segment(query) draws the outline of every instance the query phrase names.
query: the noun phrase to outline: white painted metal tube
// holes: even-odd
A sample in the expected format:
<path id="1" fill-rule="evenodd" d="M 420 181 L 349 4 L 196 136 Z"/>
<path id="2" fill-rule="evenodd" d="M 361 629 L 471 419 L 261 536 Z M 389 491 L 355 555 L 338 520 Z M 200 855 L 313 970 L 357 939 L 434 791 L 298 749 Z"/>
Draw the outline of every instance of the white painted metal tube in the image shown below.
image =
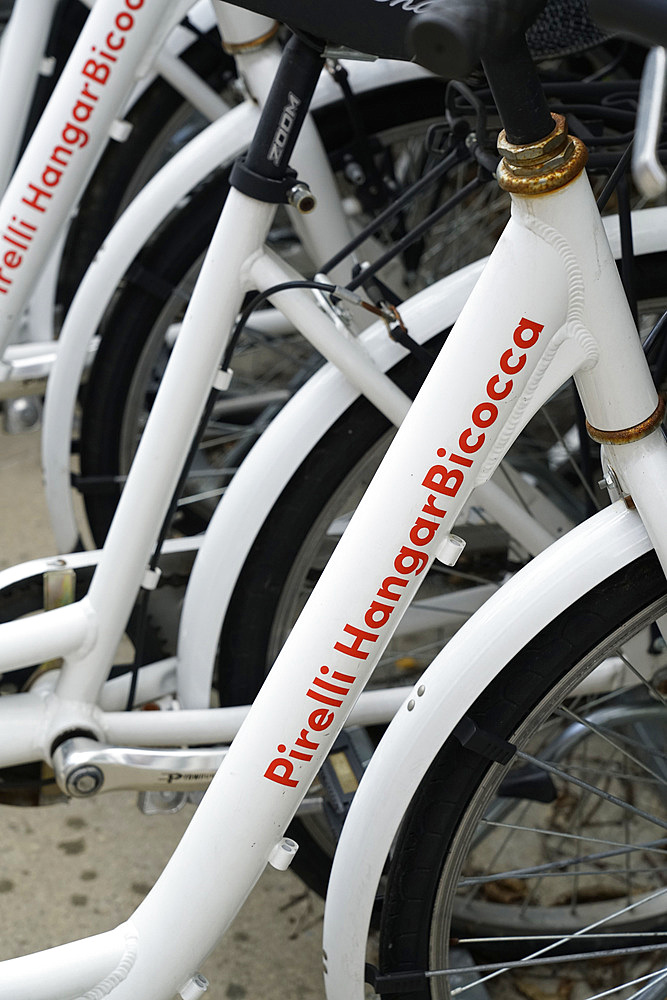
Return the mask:
<path id="1" fill-rule="evenodd" d="M 73 414 L 90 344 L 112 295 L 126 270 L 149 236 L 178 202 L 197 183 L 218 165 L 230 161 L 248 145 L 260 116 L 255 106 L 248 102 L 231 111 L 190 142 L 138 195 L 110 233 L 78 290 L 66 318 L 58 344 L 58 354 L 47 386 L 42 435 L 42 463 L 44 471 L 46 496 L 57 546 L 60 552 L 69 552 L 77 546 L 78 529 L 72 500 L 70 480 L 70 453 Z"/>
<path id="2" fill-rule="evenodd" d="M 479 505 L 505 529 L 512 538 L 521 538 L 521 543 L 532 556 L 543 550 L 554 541 L 554 536 L 535 519 L 527 515 L 526 511 L 514 499 L 492 480 L 477 486 L 474 496 L 474 503 Z"/>
<path id="3" fill-rule="evenodd" d="M 136 746 L 172 746 L 177 744 L 216 743 L 228 743 L 233 740 L 249 711 L 250 705 L 217 709 L 130 713 L 122 711 L 101 713 L 96 716 L 96 720 L 109 743 Z M 361 726 L 387 725 L 404 700 L 409 687 L 370 690 L 361 695 L 349 716 L 348 725 Z"/>
<path id="4" fill-rule="evenodd" d="M 635 442 L 603 446 L 610 463 L 640 514 L 663 567 L 667 575 L 667 519 L 664 514 L 667 509 L 667 446 L 661 425 L 649 435 Z"/>
<path id="5" fill-rule="evenodd" d="M 210 121 L 214 121 L 229 111 L 230 107 L 215 90 L 211 87 L 181 59 L 163 49 L 156 57 L 154 65 L 159 74 L 169 83 L 199 111 Z"/>
<path id="6" fill-rule="evenodd" d="M 16 694 L 0 699 L 0 766 L 5 767 L 42 759 L 45 753 L 40 741 L 45 720 L 48 714 L 48 708 L 45 698 L 33 692 Z"/>
<path id="7" fill-rule="evenodd" d="M 197 292 L 190 304 L 145 429 L 106 540 L 102 558 L 91 583 L 87 598 L 97 615 L 99 631 L 93 654 L 64 661 L 58 688 L 61 697 L 95 701 L 121 637 L 141 583 L 161 524 L 169 505 L 245 289 L 239 282 L 244 262 L 265 239 L 275 208 L 250 200 L 232 188 L 197 283 Z M 226 234 L 235 233 L 237 242 L 230 247 Z"/>
<path id="8" fill-rule="evenodd" d="M 567 282 L 568 308 L 568 336 L 587 348 L 590 360 L 577 372 L 576 382 L 588 420 L 599 429 L 631 426 L 647 418 L 657 406 L 657 394 L 641 351 L 633 318 L 618 275 L 598 210 L 585 173 L 546 198 L 514 197 L 512 208 L 513 218 L 552 250 L 554 273 L 565 272 Z"/>
<path id="9" fill-rule="evenodd" d="M 21 582 L 40 576 L 44 573 L 58 569 L 68 568 L 79 570 L 96 566 L 101 556 L 101 550 L 89 550 L 71 553 L 66 556 L 50 556 L 36 559 L 4 569 L 0 573 L 0 591 Z M 197 551 L 203 540 L 203 535 L 170 538 L 166 540 L 163 549 L 164 555 L 185 552 L 192 552 Z M 0 626 L 0 635 L 1 631 L 4 626 Z"/>
<path id="10" fill-rule="evenodd" d="M 338 330 L 318 306 L 311 295 L 292 290 L 273 294 L 270 299 L 322 355 L 346 373 L 348 380 L 383 413 L 395 424 L 400 423 L 410 408 L 410 399 L 383 375 L 363 348 L 359 340 Z M 272 252 L 265 250 L 253 259 L 250 268 L 254 288 L 266 289 L 289 280 L 299 280 L 300 275 L 286 265 Z"/>
<path id="11" fill-rule="evenodd" d="M 58 0 L 15 0 L 10 19 L 3 32 L 1 41 L 2 53 L 0 60 L 0 94 L 4 95 L 0 107 L 0 133 L 3 137 L 2 156 L 0 160 L 0 192 L 4 191 L 14 168 L 30 109 L 31 101 L 52 23 L 52 19 Z"/>
<path id="12" fill-rule="evenodd" d="M 275 26 L 275 21 L 269 17 L 246 10 L 229 3 L 216 0 L 213 6 L 216 17 L 225 43 L 236 45 L 247 44 L 266 35 Z"/>
<path id="13" fill-rule="evenodd" d="M 53 1000 L 57 998 L 91 997 L 90 988 L 105 984 L 104 992 L 94 995 L 101 997 L 110 995 L 114 982 L 124 979 L 135 960 L 137 944 L 136 934 L 131 924 L 125 923 L 108 932 L 51 949 L 0 963 L 0 1000 Z"/>
<path id="14" fill-rule="evenodd" d="M 8 671 L 62 656 L 68 656 L 89 648 L 96 634 L 95 618 L 88 603 L 84 600 L 40 615 L 17 620 L 0 625 L 0 670 Z"/>

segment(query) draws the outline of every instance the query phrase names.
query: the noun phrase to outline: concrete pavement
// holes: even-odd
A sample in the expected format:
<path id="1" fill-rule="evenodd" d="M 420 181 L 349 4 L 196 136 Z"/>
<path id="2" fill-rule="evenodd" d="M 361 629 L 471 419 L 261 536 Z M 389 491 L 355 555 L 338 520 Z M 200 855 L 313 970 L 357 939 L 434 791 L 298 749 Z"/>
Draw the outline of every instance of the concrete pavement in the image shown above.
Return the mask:
<path id="1" fill-rule="evenodd" d="M 129 915 L 154 882 L 186 826 L 193 807 L 173 816 L 145 816 L 137 810 L 135 794 L 118 793 L 90 801 L 72 801 L 37 809 L 0 806 L 0 959 L 23 954 L 115 926 Z M 280 873 L 268 868 L 227 936 L 201 968 L 211 984 L 205 1000 L 322 1000 L 321 951 L 322 902 L 290 872 Z M 32 431 L 19 435 L 0 434 L 0 567 L 55 552 L 42 495 L 39 462 L 39 432 Z"/>

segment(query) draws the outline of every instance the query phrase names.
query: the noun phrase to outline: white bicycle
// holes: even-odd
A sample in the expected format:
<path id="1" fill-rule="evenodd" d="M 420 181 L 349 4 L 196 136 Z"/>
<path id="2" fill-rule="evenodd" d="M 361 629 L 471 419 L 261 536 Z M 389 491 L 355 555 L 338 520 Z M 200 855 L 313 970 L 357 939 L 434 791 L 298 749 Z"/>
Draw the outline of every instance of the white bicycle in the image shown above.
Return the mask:
<path id="1" fill-rule="evenodd" d="M 296 846 L 282 834 L 351 709 L 365 725 L 378 718 L 378 698 L 358 696 L 430 563 L 454 564 L 463 546 L 449 531 L 476 483 L 486 480 L 529 417 L 573 373 L 594 435 L 605 442 L 609 481 L 620 499 L 538 557 L 509 583 L 459 632 L 404 702 L 363 779 L 342 834 L 329 892 L 325 947 L 329 996 L 363 996 L 364 949 L 371 909 L 387 855 L 393 854 L 383 918 L 380 972 L 370 974 L 380 992 L 449 994 L 455 961 L 450 944 L 472 911 L 500 953 L 496 968 L 464 972 L 474 989 L 488 972 L 511 983 L 517 969 L 584 968 L 581 983 L 596 973 L 596 950 L 615 957 L 613 987 L 653 996 L 665 968 L 635 970 L 643 954 L 660 954 L 663 887 L 659 883 L 663 824 L 652 794 L 660 776 L 660 749 L 649 730 L 660 725 L 659 689 L 664 650 L 648 623 L 661 621 L 664 574 L 646 553 L 664 551 L 665 454 L 659 403 L 584 174 L 584 153 L 540 102 L 519 32 L 529 17 L 523 10 L 517 24 L 498 2 L 490 12 L 510 24 L 500 55 L 483 40 L 496 34 L 475 7 L 472 40 L 482 38 L 482 55 L 506 125 L 504 184 L 513 191 L 513 219 L 287 642 L 164 875 L 129 921 L 105 935 L 0 965 L 0 995 L 15 998 L 99 996 L 196 997 L 206 990 L 195 968 L 229 923 L 266 864 L 286 867 Z M 0 750 L 5 765 L 43 758 L 53 763 L 62 788 L 84 795 L 148 775 L 155 785 L 179 773 L 186 788 L 217 764 L 221 755 L 156 749 L 218 742 L 231 713 L 195 707 L 206 655 L 201 633 L 186 633 L 178 661 L 145 672 L 135 692 L 128 677 L 104 684 L 138 587 L 153 588 L 159 575 L 151 554 L 210 388 L 225 386 L 229 373 L 215 374 L 245 287 L 265 287 L 298 328 L 323 329 L 334 323 L 305 290 L 274 287 L 296 279 L 290 269 L 261 247 L 275 210 L 254 193 L 282 200 L 295 183 L 283 169 L 319 72 L 321 49 L 308 41 L 292 41 L 245 165 L 239 168 L 87 595 L 83 601 L 1 627 L 3 670 L 19 669 L 60 655 L 64 663 L 23 694 L 3 699 Z M 440 1 L 423 14 L 377 6 L 369 38 L 353 18 L 308 24 L 312 9 L 295 23 L 346 42 L 404 56 L 407 23 L 415 18 L 418 56 L 440 69 L 451 14 Z M 527 813 L 541 801 L 562 802 L 561 780 L 604 802 L 594 821 L 584 797 L 572 806 L 567 829 L 550 829 Z M 146 713 L 103 710 L 152 690 L 176 667 L 182 710 Z M 445 757 L 436 764 L 449 779 L 442 804 L 421 790 L 393 852 L 391 847 L 410 800 L 443 743 Z M 436 323 L 435 293 L 429 290 L 400 308 L 407 329 Z M 244 462 L 218 509 L 242 523 L 248 496 Z M 499 914 L 475 888 L 510 879 L 529 887 L 522 899 L 505 898 Z M 282 154 L 266 169 L 291 92 L 299 101 Z M 611 887 L 593 901 L 576 887 L 604 862 Z M 273 423 L 254 450 L 265 471 L 277 458 Z M 211 551 L 207 535 L 187 595 L 195 600 Z M 467 853 L 488 840 L 479 830 L 506 830 L 480 863 Z M 510 58 L 514 79 L 532 96 L 527 106 L 504 92 Z M 523 833 L 558 854 L 547 861 L 517 846 Z M 550 899 L 542 885 L 571 867 L 573 878 Z M 303 411 L 295 397 L 278 419 L 298 427 Z M 604 740 L 603 776 L 614 788 L 600 789 L 596 740 Z M 552 910 L 549 943 L 533 940 Z M 392 405 L 400 418 L 407 406 L 395 390 Z M 574 857 L 562 857 L 568 834 L 577 847 Z M 170 913 L 179 913 L 178 934 L 169 936 Z M 510 841 L 521 865 L 501 856 Z M 646 34 L 665 32 L 648 16 Z M 215 899 L 207 890 L 212 882 L 226 887 Z M 610 768 L 610 745 L 624 763 Z M 510 946 L 525 949 L 519 962 L 510 956 Z M 352 340 L 363 372 L 368 361 Z"/>
<path id="2" fill-rule="evenodd" d="M 163 186 L 156 192 L 160 213 L 167 213 L 216 165 L 231 161 L 249 141 L 265 87 L 277 65 L 279 50 L 274 21 L 227 5 L 220 14 L 228 52 L 220 53 L 217 17 L 209 0 L 188 3 L 172 0 L 157 32 L 115 52 L 114 72 L 100 89 L 95 109 L 80 130 L 80 145 L 67 170 L 69 188 L 66 192 L 54 184 L 55 203 L 49 200 L 49 226 L 12 234 L 20 257 L 22 246 L 31 246 L 19 266 L 25 285 L 3 283 L 5 297 L 13 300 L 10 316 L 3 321 L 2 342 L 10 344 L 4 355 L 0 392 L 5 399 L 41 390 L 60 346 L 55 337 L 88 264 L 115 218 L 165 160 L 208 122 L 219 120 L 236 104 L 236 112 L 226 129 L 209 131 L 198 146 L 197 167 L 180 165 L 182 191 Z M 40 130 L 14 179 L 12 210 L 15 223 L 25 205 L 20 201 L 62 139 L 63 115 L 70 99 L 73 107 L 87 81 L 90 94 L 95 82 L 81 75 L 82 62 L 113 12 L 97 6 L 84 26 L 86 5 L 74 0 L 18 0 L 11 7 L 0 64 L 0 78 L 7 96 L 2 112 L 2 127 L 12 138 L 3 151 L 0 188 L 7 187 L 24 135 L 29 136 L 50 85 L 49 76 L 59 72 L 77 33 L 85 36 L 64 71 L 59 91 L 68 95 L 59 106 L 57 98 L 41 117 Z M 423 70 L 385 61 L 373 66 L 350 67 L 350 87 L 356 92 L 420 83 L 415 95 L 429 102 L 430 77 Z M 311 168 L 322 173 L 321 214 L 328 212 L 327 236 L 307 236 L 313 225 L 306 221 L 299 228 L 307 247 L 330 256 L 351 235 L 329 176 L 329 166 L 324 163 Z M 160 218 L 133 216 L 132 247 L 126 237 L 122 253 L 122 274 L 140 247 L 150 238 Z M 330 111 L 340 100 L 340 89 L 332 82 L 319 89 L 317 105 Z M 77 336 L 87 338 L 80 375 L 93 354 L 91 331 L 80 332 L 81 316 Z M 248 87 L 245 99 L 234 72 L 237 65 Z M 52 389 L 51 413 L 61 407 L 57 388 Z M 303 154 L 307 161 L 322 154 L 311 145 Z M 110 298 L 116 286 L 107 287 L 109 256 L 103 294 Z M 55 515 L 56 529 L 60 533 L 63 515 Z M 49 176 L 54 181 L 60 163 Z M 29 289 L 30 307 L 25 309 Z M 68 133 L 75 143 L 77 133 Z"/>
<path id="3" fill-rule="evenodd" d="M 174 202 L 193 182 L 193 178 L 202 177 L 221 159 L 220 149 L 212 141 L 226 137 L 234 149 L 244 142 L 244 128 L 257 117 L 257 110 L 250 101 L 234 110 L 226 121 L 226 130 L 222 134 L 218 125 L 200 137 L 192 148 L 188 148 L 147 190 L 142 199 L 118 226 L 95 267 L 90 280 L 85 282 L 62 331 L 58 346 L 59 357 L 49 391 L 44 430 L 47 491 L 51 482 L 50 471 L 56 469 L 59 484 L 64 485 L 69 502 L 69 482 L 67 466 L 68 434 L 51 414 L 68 414 L 68 429 L 81 371 L 73 359 L 82 364 L 89 352 L 90 335 L 94 327 L 91 322 L 115 286 L 114 266 L 124 265 L 132 255 L 132 247 L 140 245 L 150 226 L 155 224 L 157 213 L 165 213 Z M 12 315 L 19 313 L 30 276 L 35 274 L 51 240 L 58 234 L 56 217 L 49 214 L 56 209 L 64 216 L 68 203 L 59 183 L 54 186 L 55 209 L 47 195 L 49 186 L 45 181 L 41 188 L 28 179 L 34 175 L 34 164 L 48 158 L 62 129 L 62 108 L 76 106 L 82 90 L 81 75 L 81 59 L 100 48 L 98 37 L 106 37 L 111 8 L 98 3 L 89 21 L 36 134 L 18 168 L 5 202 L 7 216 L 17 216 L 19 202 L 18 195 L 28 186 L 27 202 L 34 201 L 33 210 L 38 216 L 40 207 L 47 205 L 50 226 L 40 230 L 28 244 L 30 251 L 16 268 L 21 272 L 23 284 L 9 286 L 5 294 Z M 331 188 L 330 169 L 311 130 L 310 139 L 301 160 L 310 180 L 314 171 L 320 207 L 311 223 L 307 216 L 296 229 L 305 233 L 305 242 L 317 260 L 336 249 L 347 234 L 347 220 L 341 215 L 338 191 Z M 544 509 L 550 509 L 542 497 L 521 479 L 508 479 L 504 490 L 495 486 L 488 489 L 485 504 L 486 516 L 496 516 L 499 506 L 503 525 L 509 528 L 512 537 L 526 544 L 529 554 L 548 543 L 552 535 L 544 527 Z M 219 11 L 224 37 L 246 39 L 234 43 L 240 50 L 236 55 L 249 83 L 255 91 L 263 85 L 277 63 L 278 57 L 275 40 L 263 36 L 273 36 L 273 22 L 259 16 L 246 14 L 222 4 Z M 173 656 L 159 668 L 144 669 L 145 665 L 164 658 L 171 650 L 163 637 L 163 622 L 174 622 L 174 599 L 162 588 L 150 601 L 151 626 L 155 629 L 156 616 L 158 624 L 157 640 L 151 643 L 146 637 L 142 615 L 134 614 L 130 622 L 130 632 L 138 649 L 134 670 L 142 687 L 149 677 L 157 675 L 157 680 L 148 683 L 154 695 L 173 690 Z M 245 649 L 232 638 L 232 647 L 236 647 L 239 667 L 230 672 L 226 667 L 219 675 L 217 682 L 224 702 L 236 705 L 250 701 L 256 692 L 267 665 L 267 649 Z M 8 573 L 4 578 L 3 595 L 3 617 L 7 618 L 42 607 L 42 579 L 45 573 L 52 580 L 51 567 L 48 560 Z M 328 823 L 319 816 L 308 821 L 309 830 L 300 832 L 302 848 L 299 860 L 300 871 L 322 892 L 328 874 L 332 844 Z M 241 570 L 245 556 L 264 518 L 260 508 L 255 519 L 245 522 L 243 540 L 235 527 L 234 533 L 246 548 L 239 547 L 235 559 L 229 563 L 229 573 L 224 576 L 228 598 L 220 590 L 220 603 L 210 622 L 200 634 L 199 642 L 216 647 L 229 598 L 241 599 L 234 591 L 236 579 Z M 431 644 L 439 644 L 460 622 L 462 614 L 468 615 L 497 585 L 496 579 L 484 586 L 470 588 L 457 599 L 457 607 L 447 607 L 451 599 L 451 588 L 447 579 L 444 592 L 445 612 L 443 619 L 441 588 L 436 586 L 427 615 L 437 614 L 441 624 Z M 394 82 L 395 89 L 390 92 L 405 95 L 405 79 L 409 78 L 419 84 L 419 94 L 424 95 L 424 81 L 433 90 L 433 79 L 415 70 L 402 71 L 395 64 L 387 65 L 386 69 L 374 67 L 372 76 L 352 72 L 352 81 Z M 340 354 L 341 331 L 331 328 L 323 340 L 321 330 L 318 343 L 336 360 L 339 370 L 353 380 L 358 380 L 357 352 L 347 350 Z M 394 422 L 401 416 L 395 405 L 395 393 L 389 382 L 371 367 L 365 366 L 365 378 L 375 399 Z M 165 547 L 172 560 L 167 565 L 171 575 L 187 573 L 192 557 L 201 540 L 179 540 Z M 107 115 L 111 114 L 122 94 L 123 83 L 113 75 L 106 77 L 106 69 L 85 58 L 83 64 L 89 73 L 105 79 L 104 90 L 99 100 L 108 98 Z M 211 678 L 215 658 L 213 654 L 209 663 L 190 678 L 192 704 L 207 704 L 211 688 Z M 77 593 L 83 593 L 99 555 L 94 554 L 70 557 L 64 579 L 69 581 L 69 575 L 75 568 L 78 572 Z M 296 600 L 291 599 L 279 631 L 273 627 L 273 612 L 265 616 L 272 647 L 279 642 L 287 623 L 291 623 L 303 599 L 298 590 Z M 321 422 L 334 419 L 338 408 L 347 398 L 336 388 L 336 402 L 328 413 L 317 404 L 317 422 L 308 420 L 308 429 L 321 435 L 326 425 Z M 298 446 L 293 432 L 288 429 L 288 441 L 292 441 L 289 463 L 284 465 L 282 474 L 298 468 L 300 448 L 312 449 L 310 439 L 304 439 Z M 380 711 L 376 709 L 373 717 L 378 721 L 388 722 L 392 710 L 400 701 L 400 694 L 385 694 Z M 360 760 L 368 756 L 370 749 L 366 736 L 361 734 L 345 755 L 355 755 L 356 771 L 360 771 Z M 21 776 L 32 789 L 33 798 L 40 798 L 41 768 L 37 763 Z M 35 683 L 32 668 L 5 676 L 5 683 L 22 689 L 25 683 Z M 104 133 L 104 124 L 92 119 L 86 125 L 100 152 Z M 76 191 L 75 180 L 91 165 L 86 161 L 69 163 L 68 170 L 76 171 L 71 176 L 72 192 Z M 534 504 L 534 496 L 540 496 L 540 523 L 525 514 L 529 497 Z M 568 522 L 561 512 L 551 507 L 552 519 L 551 532 L 561 531 Z M 419 613 L 405 629 L 405 637 L 424 632 Z M 453 320 L 462 301 L 462 293 L 453 296 L 448 292 L 448 306 Z M 381 367 L 398 359 L 404 350 L 398 347 L 379 359 Z M 428 658 L 424 648 L 419 659 L 402 678 L 403 684 Z M 496 198 L 488 184 L 481 200 L 481 206 Z M 210 570 L 202 578 L 207 595 L 213 594 L 208 581 Z M 61 523 L 66 520 L 69 507 L 57 508 Z M 320 497 L 314 493 L 311 502 L 319 513 Z M 242 576 L 244 589 L 252 575 L 244 570 Z M 124 16 L 121 20 L 131 34 L 135 29 Z M 49 597 L 47 605 L 65 599 L 60 595 Z M 332 84 L 324 90 L 324 97 L 330 101 Z M 117 254 L 111 250 L 115 236 L 120 250 Z M 283 480 L 276 480 L 272 488 L 281 491 Z M 116 674 L 128 671 L 128 665 L 116 667 Z M 225 631 L 223 638 L 224 646 L 229 647 L 230 639 Z M 231 715 L 229 734 L 233 733 L 235 724 Z M 114 28 L 113 37 L 114 45 L 120 44 Z M 233 623 L 235 615 L 232 611 L 226 620 Z M 87 79 L 82 86 L 90 90 L 91 82 Z M 519 490 L 520 503 L 511 494 Z M 198 609 L 200 600 L 196 599 L 191 608 Z M 313 790 L 312 800 L 316 803 L 319 795 Z M 124 70 L 129 74 L 132 67 L 129 61 Z M 84 146 L 84 153 L 93 143 L 92 139 Z M 430 103 L 421 113 L 432 112 Z M 472 271 L 463 278 L 468 285 Z M 431 336 L 429 329 L 425 327 L 423 336 Z M 267 490 L 263 501 L 268 501 L 271 493 Z M 152 16 L 161 14 L 156 5 Z M 151 44 L 155 44 L 155 34 L 150 34 Z M 118 52 L 124 55 L 127 51 L 124 45 Z M 17 793 L 22 797 L 26 790 L 22 787 Z M 63 407 L 63 398 L 72 405 Z M 203 683 L 208 684 L 208 692 L 203 691 Z M 389 669 L 389 681 L 395 682 Z M 117 86 L 107 93 L 106 87 Z M 11 791 L 6 793 L 7 798 L 12 799 Z M 142 206 L 149 206 L 146 215 Z M 20 240 L 19 231 L 13 237 Z M 503 532 L 502 550 L 506 537 Z M 406 655 L 402 658 L 407 662 L 410 658 Z M 403 110 L 404 121 L 409 121 Z M 411 380 L 415 373 L 408 372 Z M 5 326 L 6 334 L 11 324 Z M 103 286 L 98 283 L 101 275 Z M 340 824 L 340 815 L 335 822 Z"/>
<path id="4" fill-rule="evenodd" d="M 210 5 L 199 2 L 189 12 L 192 19 L 189 29 L 177 26 L 189 5 L 174 5 L 161 37 L 126 94 L 117 96 L 116 120 L 100 125 L 91 119 L 93 140 L 85 154 L 86 164 L 78 176 L 78 189 L 73 187 L 65 220 L 68 225 L 80 201 L 89 223 L 84 236 L 78 219 L 73 219 L 68 243 L 65 247 L 66 225 L 41 266 L 25 261 L 22 266 L 31 270 L 31 303 L 12 328 L 10 349 L 5 353 L 0 390 L 5 400 L 37 388 L 52 364 L 55 339 L 62 316 L 75 288 L 120 206 L 151 169 L 156 169 L 154 149 L 156 136 L 183 102 L 213 117 L 223 114 L 228 105 L 199 73 L 206 74 L 206 33 L 215 25 Z M 0 189 L 5 190 L 22 152 L 91 7 L 75 0 L 18 0 L 8 6 L 0 56 L 0 79 L 6 96 L 2 111 L 2 127 L 9 140 L 4 144 L 0 176 Z M 61 141 L 62 119 L 51 136 L 51 150 Z M 93 168 L 107 148 L 91 185 L 85 188 Z M 217 58 L 218 72 L 222 70 L 224 58 Z M 100 199 L 99 186 L 103 186 L 106 197 Z M 143 161 L 138 173 L 138 159 Z"/>
<path id="5" fill-rule="evenodd" d="M 21 262 L 5 273 L 1 342 L 6 348 L 0 390 L 5 399 L 43 389 L 43 379 L 50 371 L 61 348 L 67 355 L 51 385 L 45 420 L 45 474 L 56 536 L 64 552 L 75 546 L 77 530 L 71 509 L 69 475 L 61 456 L 68 455 L 77 392 L 94 351 L 98 322 L 130 264 L 164 219 L 214 169 L 231 163 L 250 141 L 260 106 L 280 58 L 275 21 L 228 5 L 171 0 L 168 8 L 153 2 L 154 29 L 143 36 L 128 28 L 126 43 L 97 70 L 93 50 L 100 51 L 117 14 L 116 4 L 94 3 L 50 100 L 12 177 L 3 226 L 18 224 L 18 232 L 3 230 Z M 32 91 L 41 72 L 53 71 L 53 58 L 43 60 L 45 42 L 64 4 L 16 0 L 6 30 L 0 69 L 11 97 L 3 106 L 2 128 L 17 141 L 6 149 L 0 187 L 8 184 L 29 110 L 23 95 Z M 301 145 L 303 161 L 317 185 L 319 197 L 318 225 L 294 212 L 293 224 L 314 260 L 325 261 L 350 238 L 351 231 L 326 157 L 311 125 Z M 374 65 L 354 63 L 348 66 L 349 86 L 355 94 L 400 93 L 404 86 L 416 85 L 412 95 L 425 104 L 417 116 L 431 114 L 440 84 L 421 68 L 384 60 Z M 108 226 L 167 157 L 208 122 L 214 122 L 177 166 L 152 187 L 152 196 L 131 212 L 131 219 L 105 247 L 104 266 L 95 268 L 66 327 L 54 335 Z M 327 74 L 318 90 L 314 108 L 330 113 L 342 105 L 340 86 Z M 63 124 L 76 106 L 82 122 L 68 132 L 71 144 L 62 139 Z M 245 83 L 228 82 L 222 96 L 218 92 L 234 65 Z M 224 33 L 227 56 L 216 50 L 218 20 Z M 59 145 L 65 150 L 53 164 L 50 158 Z M 76 12 L 80 5 L 69 3 L 65 13 Z M 39 181 L 47 170 L 52 187 Z M 187 27 L 178 25 L 187 13 Z"/>

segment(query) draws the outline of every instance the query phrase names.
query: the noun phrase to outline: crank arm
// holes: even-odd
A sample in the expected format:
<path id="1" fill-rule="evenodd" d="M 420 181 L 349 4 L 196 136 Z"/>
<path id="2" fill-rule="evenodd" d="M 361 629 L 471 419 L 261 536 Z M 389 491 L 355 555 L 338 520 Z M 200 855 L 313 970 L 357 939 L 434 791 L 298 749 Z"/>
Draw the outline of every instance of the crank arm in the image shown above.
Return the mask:
<path id="1" fill-rule="evenodd" d="M 63 792 L 70 797 L 85 798 L 99 793 L 124 789 L 143 791 L 156 790 L 193 791 L 207 788 L 227 752 L 228 747 L 218 747 L 191 749 L 161 749 L 109 746 L 81 735 L 64 741 L 53 753 L 53 766 L 57 783 Z"/>
<path id="2" fill-rule="evenodd" d="M 148 791 L 193 792 L 207 788 L 228 751 L 228 746 L 192 749 L 162 749 L 110 746 L 84 736 L 67 738 L 53 753 L 53 768 L 58 786 L 68 797 L 85 798 L 101 793 L 123 790 Z M 305 796 L 299 810 L 300 815 L 321 812 L 323 802 L 318 794 Z"/>
<path id="3" fill-rule="evenodd" d="M 647 55 L 642 76 L 635 137 L 632 158 L 632 170 L 635 183 L 643 195 L 648 198 L 656 198 L 667 189 L 667 177 L 658 157 L 658 147 L 662 129 L 667 73 L 667 54 L 665 48 L 655 47 Z"/>

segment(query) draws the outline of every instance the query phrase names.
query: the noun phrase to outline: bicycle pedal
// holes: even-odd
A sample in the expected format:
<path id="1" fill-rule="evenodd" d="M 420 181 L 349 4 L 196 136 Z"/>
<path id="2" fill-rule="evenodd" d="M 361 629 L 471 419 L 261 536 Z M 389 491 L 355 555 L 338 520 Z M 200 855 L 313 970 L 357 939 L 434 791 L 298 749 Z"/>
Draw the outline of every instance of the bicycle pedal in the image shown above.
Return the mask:
<path id="1" fill-rule="evenodd" d="M 336 740 L 329 755 L 320 770 L 319 779 L 325 791 L 324 802 L 324 811 L 334 833 L 339 833 L 356 790 L 373 751 L 373 745 L 365 729 L 357 727 L 353 727 L 342 732 Z"/>

